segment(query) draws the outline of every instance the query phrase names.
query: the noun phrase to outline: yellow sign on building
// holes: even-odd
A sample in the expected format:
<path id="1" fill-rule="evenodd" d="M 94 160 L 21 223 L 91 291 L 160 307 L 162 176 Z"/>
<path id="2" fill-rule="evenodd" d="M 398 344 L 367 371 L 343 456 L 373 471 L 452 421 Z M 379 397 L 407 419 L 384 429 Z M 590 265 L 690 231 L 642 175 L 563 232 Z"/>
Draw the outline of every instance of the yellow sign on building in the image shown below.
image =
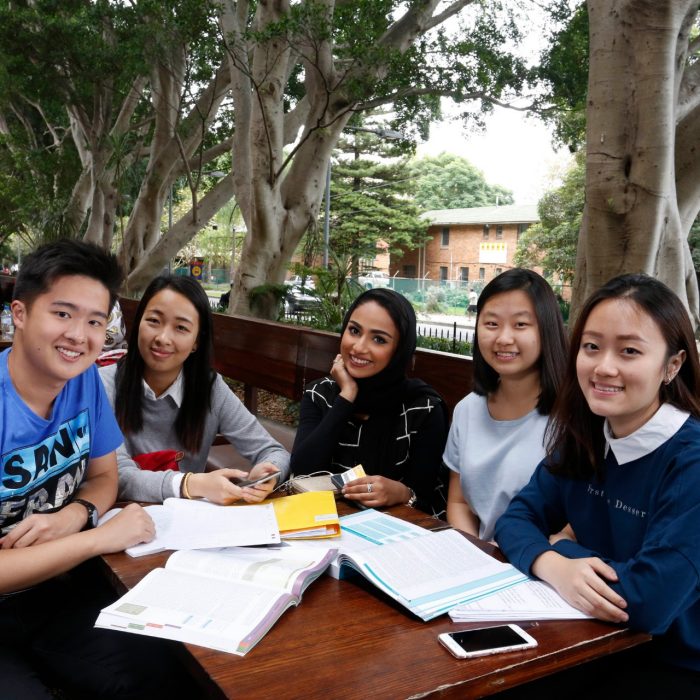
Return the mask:
<path id="1" fill-rule="evenodd" d="M 507 243 L 503 242 L 481 242 L 479 248 L 479 263 L 484 263 L 503 264 L 507 263 Z"/>

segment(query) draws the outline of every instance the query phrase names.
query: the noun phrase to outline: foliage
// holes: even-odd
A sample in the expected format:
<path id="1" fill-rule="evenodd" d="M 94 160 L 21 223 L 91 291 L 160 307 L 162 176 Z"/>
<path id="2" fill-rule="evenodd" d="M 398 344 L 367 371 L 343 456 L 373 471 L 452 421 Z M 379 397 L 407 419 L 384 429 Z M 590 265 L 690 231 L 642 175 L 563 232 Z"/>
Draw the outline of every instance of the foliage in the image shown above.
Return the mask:
<path id="1" fill-rule="evenodd" d="M 514 258 L 515 266 L 528 267 L 542 266 L 547 274 L 556 274 L 563 283 L 568 284 L 573 280 L 576 263 L 576 251 L 585 199 L 585 161 L 583 152 L 579 152 L 568 170 L 561 186 L 546 193 L 538 204 L 539 222 L 531 226 L 521 235 Z"/>
<path id="2" fill-rule="evenodd" d="M 352 255 L 339 255 L 329 250 L 330 264 L 328 269 L 296 265 L 293 271 L 303 279 L 311 278 L 315 280 L 314 290 L 307 290 L 310 296 L 316 297 L 317 303 L 300 318 L 295 319 L 283 319 L 295 322 L 299 322 L 317 329 L 339 332 L 346 312 L 350 305 L 365 289 L 350 276 L 352 261 Z"/>
<path id="3" fill-rule="evenodd" d="M 440 338 L 436 337 L 419 335 L 417 338 L 417 347 L 456 354 L 471 356 L 472 354 L 473 346 L 471 342 L 458 340 L 453 340 L 449 338 Z"/>
<path id="4" fill-rule="evenodd" d="M 482 172 L 462 157 L 447 152 L 434 157 L 425 157 L 411 162 L 411 174 L 415 181 L 415 201 L 422 210 L 465 208 L 510 204 L 514 202 L 512 192 L 499 185 L 489 185 Z"/>
<path id="5" fill-rule="evenodd" d="M 565 26 L 551 35 L 549 45 L 543 54 L 538 73 L 546 92 L 544 98 L 550 106 L 543 113 L 544 120 L 554 124 L 556 141 L 568 146 L 572 152 L 580 149 L 585 141 L 585 116 L 589 55 L 589 28 L 588 13 L 585 3 L 581 3 L 575 9 L 563 11 L 561 19 L 565 19 Z"/>
<path id="6" fill-rule="evenodd" d="M 173 47 L 188 43 L 193 51 L 201 51 L 210 7 L 198 0 L 141 0 L 137 3 L 39 0 L 31 3 L 0 3 L 0 226 L 0 231 L 12 230 L 29 232 L 37 243 L 48 238 L 83 236 L 109 247 L 116 221 L 130 214 L 146 170 L 144 156 L 154 133 L 149 105 L 163 85 L 146 86 L 147 76 L 161 70 L 177 70 L 169 61 Z M 199 57 L 197 65 L 189 65 L 191 79 L 206 80 L 211 71 Z"/>
<path id="7" fill-rule="evenodd" d="M 331 192 L 330 245 L 337 255 L 350 255 L 352 259 L 351 276 L 357 278 L 361 271 L 358 260 L 374 261 L 378 243 L 385 243 L 390 253 L 395 253 L 404 248 L 412 249 L 426 240 L 427 231 L 412 197 L 412 185 L 404 153 L 407 148 L 406 142 L 391 142 L 383 136 L 380 128 L 369 122 L 361 126 L 353 126 L 354 132 L 342 136 L 337 147 L 332 168 Z M 377 133 L 356 130 L 367 129 Z M 414 145 L 408 144 L 411 151 Z"/>
<path id="8" fill-rule="evenodd" d="M 426 135 L 429 122 L 439 116 L 442 96 L 463 104 L 463 116 L 475 119 L 495 101 L 508 101 L 521 92 L 533 74 L 509 48 L 521 40 L 520 3 L 467 0 L 415 2 L 353 0 L 323 3 L 312 0 L 274 3 L 185 0 L 150 0 L 120 1 L 37 0 L 31 3 L 0 2 L 0 225 L 0 236 L 26 226 L 38 235 L 79 235 L 110 247 L 117 223 L 123 224 L 119 254 L 129 272 L 130 289 L 139 290 L 235 194 L 248 232 L 234 296 L 246 312 L 251 288 L 281 283 L 290 257 L 309 224 L 316 219 L 323 188 L 319 187 L 333 146 L 345 125 L 357 114 L 388 104 L 393 110 L 392 128 L 404 127 L 414 138 Z M 158 227 L 170 187 L 180 179 L 186 183 L 191 206 L 162 237 Z M 205 192 L 201 172 L 225 156 L 236 171 Z M 261 314 L 276 308 L 272 292 L 270 305 L 261 304 Z"/>

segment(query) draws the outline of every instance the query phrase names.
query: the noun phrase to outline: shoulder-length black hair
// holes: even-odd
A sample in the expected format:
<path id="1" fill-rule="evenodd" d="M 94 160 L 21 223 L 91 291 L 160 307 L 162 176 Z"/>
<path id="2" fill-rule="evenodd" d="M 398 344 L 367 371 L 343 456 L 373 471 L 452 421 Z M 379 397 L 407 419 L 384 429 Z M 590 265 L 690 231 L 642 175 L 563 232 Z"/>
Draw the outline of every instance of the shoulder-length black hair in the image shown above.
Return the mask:
<path id="1" fill-rule="evenodd" d="M 189 452 L 196 452 L 200 449 L 207 416 L 211 408 L 211 392 L 215 376 L 211 368 L 213 356 L 212 327 L 212 316 L 207 295 L 197 281 L 189 277 L 164 275 L 154 279 L 146 289 L 138 305 L 129 336 L 129 351 L 118 365 L 115 382 L 115 412 L 119 425 L 125 434 L 140 432 L 143 426 L 143 390 L 144 362 L 138 349 L 139 329 L 144 312 L 151 299 L 161 290 L 170 289 L 182 295 L 192 303 L 198 313 L 199 327 L 196 350 L 189 355 L 183 364 L 183 399 L 176 418 L 175 429 L 183 447 Z"/>
<path id="2" fill-rule="evenodd" d="M 478 336 L 478 321 L 485 304 L 496 295 L 513 291 L 523 291 L 530 298 L 536 314 L 540 340 L 540 356 L 538 361 L 541 389 L 537 405 L 538 412 L 543 415 L 549 415 L 553 407 L 558 390 L 564 374 L 568 342 L 558 301 L 552 289 L 545 279 L 531 270 L 522 268 L 514 268 L 500 274 L 487 284 L 478 299 L 473 348 L 473 365 L 474 369 L 473 386 L 475 393 L 484 396 L 495 391 L 499 382 L 499 375 L 485 360 L 479 349 Z"/>
<path id="3" fill-rule="evenodd" d="M 575 478 L 586 478 L 596 475 L 602 475 L 605 443 L 603 431 L 604 418 L 591 413 L 578 381 L 576 364 L 585 325 L 593 309 L 603 301 L 614 299 L 627 299 L 655 322 L 666 342 L 667 347 L 666 360 L 681 351 L 685 351 L 685 359 L 672 383 L 659 385 L 660 402 L 670 404 L 700 419 L 700 365 L 691 323 L 685 308 L 674 292 L 661 282 L 644 274 L 628 274 L 614 278 L 591 295 L 585 303 L 573 330 L 566 374 L 552 416 L 552 428 L 547 447 L 549 467 L 555 473 Z"/>

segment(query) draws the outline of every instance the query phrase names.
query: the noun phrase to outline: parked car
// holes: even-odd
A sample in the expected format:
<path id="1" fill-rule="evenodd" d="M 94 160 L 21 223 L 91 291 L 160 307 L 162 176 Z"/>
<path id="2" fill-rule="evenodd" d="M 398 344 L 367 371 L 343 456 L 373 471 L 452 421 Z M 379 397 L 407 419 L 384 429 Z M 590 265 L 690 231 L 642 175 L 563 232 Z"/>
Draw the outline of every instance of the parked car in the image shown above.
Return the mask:
<path id="1" fill-rule="evenodd" d="M 312 281 L 307 279 L 307 283 L 303 286 L 299 284 L 292 284 L 290 285 L 286 283 L 288 288 L 286 292 L 284 302 L 286 314 L 297 313 L 310 310 L 319 304 L 319 300 L 315 293 Z"/>
<path id="2" fill-rule="evenodd" d="M 390 287 L 391 279 L 387 273 L 379 270 L 373 270 L 367 272 L 358 278 L 360 285 L 367 289 L 382 287 Z"/>
<path id="3" fill-rule="evenodd" d="M 288 286 L 302 286 L 306 288 L 311 290 L 315 289 L 315 283 L 313 278 L 309 276 L 303 278 L 299 275 L 296 275 L 288 279 L 283 283 Z"/>

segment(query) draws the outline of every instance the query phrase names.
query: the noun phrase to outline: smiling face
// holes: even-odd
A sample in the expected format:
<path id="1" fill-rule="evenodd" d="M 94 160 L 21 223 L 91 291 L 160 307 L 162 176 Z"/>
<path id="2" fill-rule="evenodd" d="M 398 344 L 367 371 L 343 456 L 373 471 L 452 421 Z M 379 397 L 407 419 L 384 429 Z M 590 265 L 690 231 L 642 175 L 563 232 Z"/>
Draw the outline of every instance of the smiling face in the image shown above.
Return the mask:
<path id="1" fill-rule="evenodd" d="M 577 357 L 577 375 L 579 384 L 592 413 L 606 417 L 615 438 L 625 437 L 644 425 L 654 414 L 660 405 L 659 389 L 664 379 L 672 379 L 679 370 L 684 358 L 683 352 L 668 358 L 667 344 L 656 322 L 635 303 L 623 298 L 603 301 L 593 308 L 585 324 Z"/>
<path id="2" fill-rule="evenodd" d="M 38 295 L 31 304 L 16 300 L 12 302 L 13 317 L 18 333 L 26 372 L 31 381 L 39 385 L 59 387 L 80 374 L 95 362 L 105 342 L 105 331 L 110 299 L 108 290 L 100 281 L 81 275 L 73 275 L 57 278 L 46 292 Z"/>
<path id="3" fill-rule="evenodd" d="M 538 321 L 533 304 L 528 294 L 521 290 L 514 290 L 494 295 L 484 305 L 477 320 L 478 347 L 483 358 L 501 378 L 522 378 L 533 373 L 539 373 L 538 362 L 541 350 L 541 345 Z"/>
<path id="4" fill-rule="evenodd" d="M 355 308 L 341 338 L 340 351 L 346 371 L 355 379 L 368 378 L 377 374 L 388 365 L 398 346 L 399 332 L 390 315 L 381 305 L 374 301 L 369 301 Z"/>
<path id="5" fill-rule="evenodd" d="M 147 304 L 139 326 L 138 341 L 138 348 L 145 365 L 143 378 L 158 395 L 175 381 L 187 357 L 196 349 L 199 330 L 199 317 L 196 308 L 185 296 L 166 287 L 154 295 Z"/>

